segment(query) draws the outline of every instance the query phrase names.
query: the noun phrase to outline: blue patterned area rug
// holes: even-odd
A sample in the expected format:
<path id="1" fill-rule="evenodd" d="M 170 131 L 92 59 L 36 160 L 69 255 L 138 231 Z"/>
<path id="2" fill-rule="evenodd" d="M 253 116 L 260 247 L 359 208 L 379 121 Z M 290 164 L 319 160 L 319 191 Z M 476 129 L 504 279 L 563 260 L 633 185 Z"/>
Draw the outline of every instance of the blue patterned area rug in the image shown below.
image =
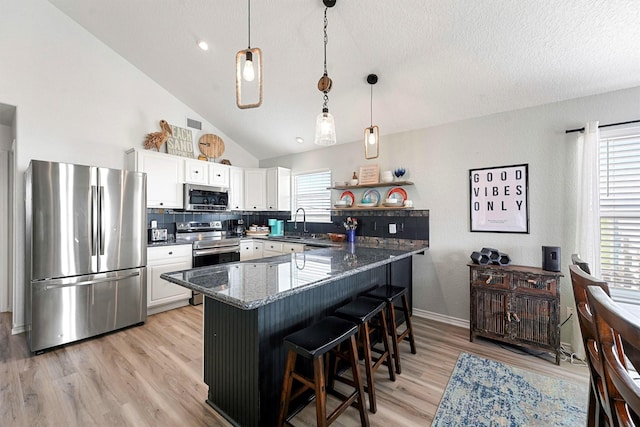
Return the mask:
<path id="1" fill-rule="evenodd" d="M 438 409 L 432 427 L 503 426 L 586 426 L 586 414 L 588 394 L 588 385 L 574 383 L 564 380 L 548 377 L 491 360 L 461 352 Z"/>

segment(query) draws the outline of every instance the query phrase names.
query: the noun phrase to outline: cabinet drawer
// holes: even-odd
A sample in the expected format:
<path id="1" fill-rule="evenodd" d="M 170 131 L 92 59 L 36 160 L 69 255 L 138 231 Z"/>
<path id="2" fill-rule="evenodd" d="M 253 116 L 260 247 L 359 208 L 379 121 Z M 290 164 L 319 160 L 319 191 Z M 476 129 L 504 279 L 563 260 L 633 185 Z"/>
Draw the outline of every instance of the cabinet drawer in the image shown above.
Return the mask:
<path id="1" fill-rule="evenodd" d="M 289 243 L 283 243 L 282 252 L 285 253 L 292 253 L 303 252 L 305 248 L 305 244 Z"/>
<path id="2" fill-rule="evenodd" d="M 265 242 L 263 247 L 264 251 L 268 251 L 282 253 L 283 247 L 283 243 L 281 242 Z"/>
<path id="3" fill-rule="evenodd" d="M 471 281 L 474 286 L 495 288 L 506 289 L 510 289 L 511 273 L 496 269 L 484 268 L 482 269 L 471 269 Z"/>
<path id="4" fill-rule="evenodd" d="M 156 260 L 181 258 L 190 260 L 192 255 L 192 245 L 173 245 L 169 246 L 165 246 L 147 247 L 147 254 L 148 262 L 152 262 Z"/>
<path id="5" fill-rule="evenodd" d="M 513 287 L 515 291 L 528 293 L 541 294 L 556 295 L 557 289 L 557 280 L 555 277 L 543 276 L 535 274 L 529 274 L 522 272 L 513 272 Z"/>

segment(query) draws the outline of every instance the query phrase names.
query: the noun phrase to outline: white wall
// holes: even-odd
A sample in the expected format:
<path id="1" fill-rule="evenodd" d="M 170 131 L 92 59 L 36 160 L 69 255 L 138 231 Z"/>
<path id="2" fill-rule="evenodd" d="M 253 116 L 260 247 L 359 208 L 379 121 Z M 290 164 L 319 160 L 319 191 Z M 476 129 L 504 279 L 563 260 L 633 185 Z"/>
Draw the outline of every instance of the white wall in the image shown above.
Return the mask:
<path id="1" fill-rule="evenodd" d="M 159 130 L 158 120 L 163 119 L 177 126 L 186 127 L 186 117 L 203 121 L 203 132 L 193 131 L 194 144 L 202 133 L 216 133 L 224 139 L 226 148 L 225 155 L 234 165 L 252 167 L 259 165 L 257 159 L 185 105 L 44 0 L 0 0 L 0 50 L 2 61 L 0 72 L 0 102 L 17 106 L 16 191 L 15 199 L 18 204 L 14 221 L 16 232 L 17 270 L 14 294 L 14 332 L 20 329 L 23 324 L 24 243 L 23 174 L 31 159 L 37 159 L 94 165 L 124 169 L 124 151 L 134 146 L 141 146 L 146 133 Z"/>
<path id="2" fill-rule="evenodd" d="M 430 249 L 425 257 L 416 256 L 417 265 L 414 277 L 414 306 L 419 309 L 464 320 L 469 320 L 469 280 L 467 264 L 471 252 L 486 247 L 493 247 L 509 254 L 513 264 L 541 266 L 541 246 L 561 246 L 564 277 L 561 288 L 562 317 L 564 318 L 564 307 L 574 303 L 567 266 L 574 251 L 575 204 L 571 201 L 575 183 L 569 170 L 574 162 L 571 156 L 577 134 L 565 135 L 565 129 L 580 128 L 586 121 L 599 120 L 602 124 L 640 119 L 640 86 L 632 89 L 468 120 L 436 127 L 381 137 L 380 158 L 365 161 L 361 141 L 259 162 L 261 167 L 280 166 L 289 167 L 295 172 L 326 167 L 332 168 L 334 181 L 347 180 L 360 165 L 378 163 L 382 171 L 403 165 L 408 171 L 407 179 L 414 182 L 415 186 L 405 187 L 416 208 L 430 209 Z M 529 165 L 530 234 L 470 233 L 469 228 L 469 169 L 525 163 Z M 563 341 L 570 341 L 571 329 L 569 325 L 563 328 Z"/>

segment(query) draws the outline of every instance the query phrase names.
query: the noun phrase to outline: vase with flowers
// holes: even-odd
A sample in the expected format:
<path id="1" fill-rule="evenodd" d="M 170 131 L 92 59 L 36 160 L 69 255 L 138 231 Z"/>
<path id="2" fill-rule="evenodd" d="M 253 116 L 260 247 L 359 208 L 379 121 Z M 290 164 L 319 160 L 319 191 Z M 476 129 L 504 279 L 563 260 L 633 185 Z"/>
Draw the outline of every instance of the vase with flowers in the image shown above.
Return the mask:
<path id="1" fill-rule="evenodd" d="M 358 225 L 358 221 L 357 218 L 353 217 L 347 217 L 344 223 L 343 224 L 346 230 L 347 238 L 347 242 L 355 242 L 355 233 Z"/>

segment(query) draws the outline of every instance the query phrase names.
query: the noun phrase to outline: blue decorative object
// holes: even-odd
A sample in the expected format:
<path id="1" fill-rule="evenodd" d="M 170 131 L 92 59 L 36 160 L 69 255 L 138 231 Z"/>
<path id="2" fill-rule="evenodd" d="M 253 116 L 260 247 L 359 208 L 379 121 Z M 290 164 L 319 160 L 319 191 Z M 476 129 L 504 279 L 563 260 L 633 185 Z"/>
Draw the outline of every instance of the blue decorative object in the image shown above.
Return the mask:
<path id="1" fill-rule="evenodd" d="M 580 384 L 531 372 L 488 359 L 461 352 L 435 416 L 432 427 L 533 426 L 586 426 L 588 389 L 589 383 Z"/>
<path id="2" fill-rule="evenodd" d="M 394 171 L 394 176 L 395 174 L 396 178 L 399 178 L 405 175 L 406 171 L 404 168 L 400 167 L 401 168 L 396 168 Z"/>
<path id="3" fill-rule="evenodd" d="M 352 243 L 354 243 L 356 240 L 356 236 L 355 234 L 356 230 L 354 229 L 350 229 L 346 231 L 347 237 L 347 242 Z"/>

